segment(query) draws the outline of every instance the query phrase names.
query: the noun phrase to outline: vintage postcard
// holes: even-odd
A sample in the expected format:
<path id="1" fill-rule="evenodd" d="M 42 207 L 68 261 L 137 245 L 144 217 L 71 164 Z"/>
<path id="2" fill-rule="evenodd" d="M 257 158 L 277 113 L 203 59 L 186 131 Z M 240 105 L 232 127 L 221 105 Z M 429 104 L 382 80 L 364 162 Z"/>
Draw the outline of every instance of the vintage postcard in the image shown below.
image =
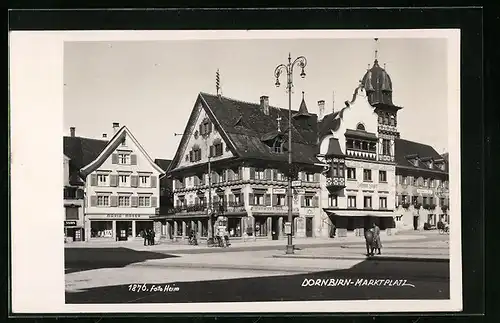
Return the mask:
<path id="1" fill-rule="evenodd" d="M 10 36 L 11 144 L 12 180 L 12 309 L 14 313 L 72 313 L 139 312 L 183 313 L 268 312 L 412 312 L 461 311 L 462 305 L 459 96 L 460 55 L 459 30 L 192 31 L 12 32 Z"/>

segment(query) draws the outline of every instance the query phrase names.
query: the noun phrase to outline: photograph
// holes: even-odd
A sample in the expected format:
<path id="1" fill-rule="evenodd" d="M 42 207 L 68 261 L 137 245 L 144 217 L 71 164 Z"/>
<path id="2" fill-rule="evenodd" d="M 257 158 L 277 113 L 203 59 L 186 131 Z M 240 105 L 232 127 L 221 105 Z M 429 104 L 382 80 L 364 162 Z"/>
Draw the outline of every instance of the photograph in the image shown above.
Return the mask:
<path id="1" fill-rule="evenodd" d="M 52 131 L 59 134 L 62 182 L 58 182 L 60 207 L 50 219 L 54 251 L 54 274 L 65 282 L 61 307 L 66 312 L 78 311 L 223 312 L 291 312 L 296 311 L 326 312 L 405 311 L 461 311 L 462 302 L 461 277 L 460 200 L 457 191 L 460 175 L 456 137 L 460 111 L 458 82 L 460 62 L 456 47 L 459 31 L 415 30 L 411 32 L 383 30 L 339 31 L 255 31 L 169 32 L 164 36 L 159 32 L 84 33 L 60 37 L 60 104 L 58 125 Z M 153 307 L 165 303 L 171 307 Z"/>

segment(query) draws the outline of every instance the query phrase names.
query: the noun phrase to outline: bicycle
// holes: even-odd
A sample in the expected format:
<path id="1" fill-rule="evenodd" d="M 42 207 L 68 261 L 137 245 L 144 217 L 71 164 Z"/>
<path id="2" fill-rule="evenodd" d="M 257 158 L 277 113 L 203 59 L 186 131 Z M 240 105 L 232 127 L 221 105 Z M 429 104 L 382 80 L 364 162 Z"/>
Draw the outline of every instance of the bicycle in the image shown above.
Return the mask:
<path id="1" fill-rule="evenodd" d="M 447 227 L 439 228 L 439 234 L 449 234 L 449 227 L 445 226 Z"/>

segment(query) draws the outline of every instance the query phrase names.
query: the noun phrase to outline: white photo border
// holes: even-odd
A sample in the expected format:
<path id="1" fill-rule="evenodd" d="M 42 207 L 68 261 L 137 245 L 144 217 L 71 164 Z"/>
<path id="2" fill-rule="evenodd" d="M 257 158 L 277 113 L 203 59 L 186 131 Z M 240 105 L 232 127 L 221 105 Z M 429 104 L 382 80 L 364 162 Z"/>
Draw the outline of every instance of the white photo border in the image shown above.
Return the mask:
<path id="1" fill-rule="evenodd" d="M 450 210 L 461 211 L 460 151 L 460 29 L 413 29 L 409 30 L 321 30 L 185 31 L 14 31 L 9 34 L 10 65 L 11 175 L 11 252 L 12 313 L 17 314 L 46 313 L 144 313 L 148 312 L 169 313 L 272 313 L 285 312 L 289 313 L 425 312 L 461 311 L 463 307 L 462 285 L 461 218 L 454 220 L 450 235 L 450 300 L 381 300 L 281 302 L 135 304 L 65 304 L 64 243 L 62 239 L 64 212 L 61 201 L 63 181 L 62 163 L 63 149 L 63 50 L 65 41 L 147 41 L 211 39 L 291 39 L 372 38 L 447 38 L 448 49 L 448 125 L 450 196 Z"/>

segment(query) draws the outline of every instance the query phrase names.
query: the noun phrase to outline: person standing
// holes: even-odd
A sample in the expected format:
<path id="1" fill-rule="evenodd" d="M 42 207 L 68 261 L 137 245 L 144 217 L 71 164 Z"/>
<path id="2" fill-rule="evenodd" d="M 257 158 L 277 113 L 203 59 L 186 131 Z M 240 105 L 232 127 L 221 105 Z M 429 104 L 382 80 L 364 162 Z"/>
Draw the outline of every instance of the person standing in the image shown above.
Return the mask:
<path id="1" fill-rule="evenodd" d="M 381 255 L 381 250 L 382 246 L 380 236 L 380 229 L 376 224 L 374 221 L 373 226 L 374 239 L 376 247 L 376 248 L 378 251 L 377 255 Z"/>
<path id="2" fill-rule="evenodd" d="M 141 230 L 141 237 L 143 238 L 144 242 L 144 246 L 148 245 L 147 244 L 147 232 L 145 230 Z"/>
<path id="3" fill-rule="evenodd" d="M 155 243 L 154 238 L 155 240 L 155 234 L 154 230 L 150 230 L 150 235 L 151 239 L 150 241 L 150 245 L 154 245 Z"/>

